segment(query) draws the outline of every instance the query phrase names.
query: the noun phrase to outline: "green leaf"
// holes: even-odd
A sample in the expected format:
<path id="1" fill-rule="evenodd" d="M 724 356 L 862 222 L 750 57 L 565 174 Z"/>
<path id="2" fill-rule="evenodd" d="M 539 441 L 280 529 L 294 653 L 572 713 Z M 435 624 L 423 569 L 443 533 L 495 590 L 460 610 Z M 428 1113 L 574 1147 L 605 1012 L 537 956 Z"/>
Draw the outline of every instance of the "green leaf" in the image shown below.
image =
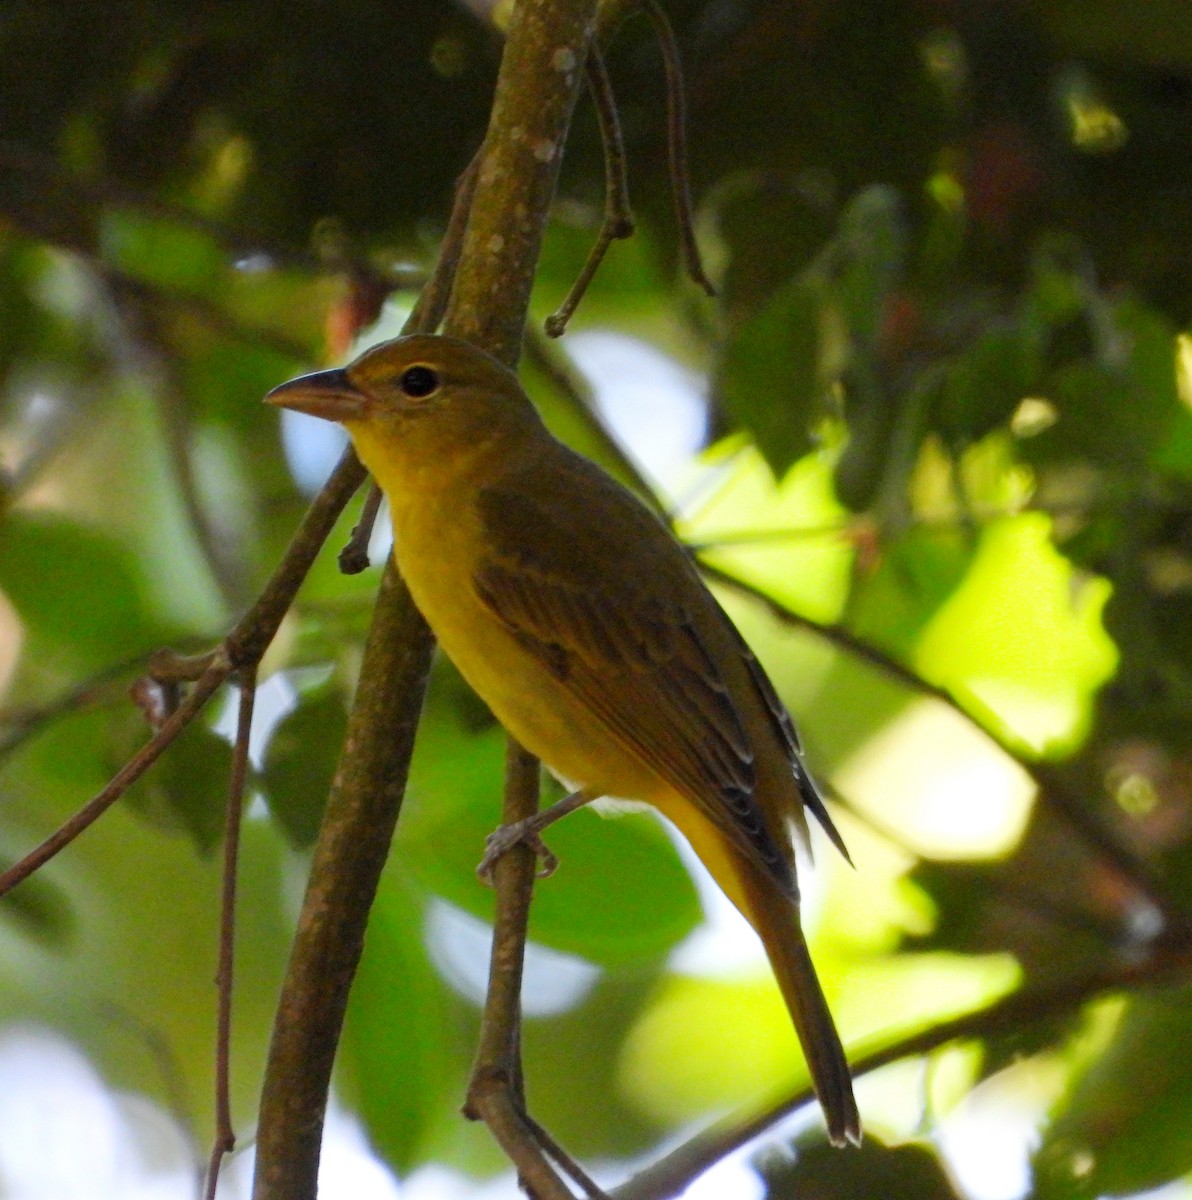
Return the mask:
<path id="1" fill-rule="evenodd" d="M 859 192 L 850 202 L 842 216 L 839 232 L 829 251 L 830 269 L 834 277 L 835 291 L 844 313 L 846 327 L 854 344 L 871 353 L 877 346 L 888 296 L 901 277 L 906 257 L 906 233 L 899 195 L 892 187 L 874 186 Z"/>
<path id="2" fill-rule="evenodd" d="M 266 750 L 261 781 L 266 803 L 292 845 L 301 849 L 310 847 L 315 841 L 346 734 L 347 716 L 342 691 L 334 680 L 302 696 L 296 708 L 278 723 Z"/>
<path id="3" fill-rule="evenodd" d="M 954 443 L 966 444 L 977 440 L 1008 421 L 1023 398 L 1030 394 L 1036 383 L 1040 357 L 1036 342 L 1017 326 L 1003 325 L 982 331 L 968 349 L 948 366 L 939 398 L 939 416 L 942 427 Z"/>
<path id="4" fill-rule="evenodd" d="M 29 654 L 50 656 L 51 664 L 78 670 L 93 669 L 146 652 L 169 640 L 172 632 L 154 617 L 135 557 L 119 542 L 105 533 L 60 516 L 39 512 L 10 511 L 0 523 L 0 584 L 30 633 Z"/>
<path id="5" fill-rule="evenodd" d="M 1073 1084 L 1046 1133 L 1034 1160 L 1037 1200 L 1049 1200 L 1129 1194 L 1153 1189 L 1192 1171 L 1192 1107 L 1187 1103 L 1192 1090 L 1192 1057 L 1184 1051 L 1192 1037 L 1192 989 L 1184 988 L 1132 997 L 1112 1041 Z"/>
<path id="6" fill-rule="evenodd" d="M 796 177 L 768 177 L 753 171 L 728 175 L 702 205 L 709 219 L 703 222 L 708 228 L 700 243 L 711 248 L 710 262 L 715 263 L 717 254 L 728 259 L 720 291 L 726 311 L 734 319 L 757 312 L 790 278 L 807 268 L 835 231 L 836 214 L 831 189 L 812 171 Z"/>
<path id="7" fill-rule="evenodd" d="M 460 1037 L 461 1026 L 475 1024 L 471 1008 L 450 992 L 430 963 L 421 937 L 424 913 L 408 889 L 391 872 L 386 875 L 370 914 L 364 952 L 352 988 L 337 1067 L 367 1128 L 372 1145 L 398 1173 L 407 1171 L 420 1162 L 432 1123 L 447 1104 L 463 1095 L 471 1039 Z"/>
<path id="8" fill-rule="evenodd" d="M 167 828 L 181 828 L 190 835 L 201 854 L 209 854 L 219 845 L 223 835 L 233 749 L 226 740 L 213 732 L 199 720 L 191 723 L 164 752 L 159 761 L 126 792 L 124 799 L 144 819 Z"/>
<path id="9" fill-rule="evenodd" d="M 821 370 L 821 342 L 820 323 L 824 299 L 822 283 L 800 274 L 777 291 L 757 314 L 744 322 L 730 335 L 716 378 L 716 392 L 737 424 L 749 431 L 776 477 L 781 478 L 792 463 L 811 448 L 810 428 L 825 393 Z"/>
<path id="10" fill-rule="evenodd" d="M 696 927 L 702 915 L 695 888 L 658 821 L 641 813 L 606 820 L 586 809 L 559 822 L 545 834 L 547 843 L 560 859 L 558 873 L 535 890 L 531 935 L 543 944 L 607 965 L 651 961 L 668 951 Z M 492 894 L 474 875 L 488 836 L 500 820 L 505 735 L 492 724 L 479 732 L 468 730 L 451 695 L 452 686 L 439 675 L 420 726 L 406 809 L 398 830 L 395 853 L 424 886 L 483 919 L 491 919 Z M 544 789 L 544 803 L 561 792 Z"/>
<path id="11" fill-rule="evenodd" d="M 1161 460 L 1186 413 L 1179 401 L 1175 375 L 1176 349 L 1173 330 L 1164 316 L 1137 301 L 1127 300 L 1102 312 L 1102 343 L 1095 352 L 1059 364 L 1041 383 L 1056 406 L 1059 419 L 1050 428 L 1022 443 L 1023 454 L 1035 462 L 1077 462 L 1084 458 L 1107 470 L 1133 472 L 1154 460 Z"/>

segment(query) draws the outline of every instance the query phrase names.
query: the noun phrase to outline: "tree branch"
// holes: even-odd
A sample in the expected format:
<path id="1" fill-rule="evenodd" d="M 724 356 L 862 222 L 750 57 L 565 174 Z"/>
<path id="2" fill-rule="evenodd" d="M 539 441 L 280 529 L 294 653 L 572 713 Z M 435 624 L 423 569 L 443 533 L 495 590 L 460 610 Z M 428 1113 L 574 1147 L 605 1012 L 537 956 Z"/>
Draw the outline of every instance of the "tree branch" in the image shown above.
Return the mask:
<path id="1" fill-rule="evenodd" d="M 235 923 L 238 867 L 245 788 L 249 769 L 249 748 L 257 685 L 256 668 L 248 668 L 240 673 L 240 700 L 225 818 L 224 855 L 221 893 L 219 950 L 217 975 L 218 1003 L 215 1067 L 215 1101 L 216 1131 L 208 1163 L 204 1200 L 215 1200 L 220 1168 L 224 1156 L 234 1149 L 235 1139 L 230 1100 L 230 1057 L 234 969 Z"/>
<path id="2" fill-rule="evenodd" d="M 512 366 L 518 361 L 531 289 L 550 207 L 553 200 L 564 143 L 580 85 L 596 17 L 597 0 L 521 0 L 514 9 L 497 84 L 460 266 L 445 322 L 446 331 L 476 344 Z"/>
<path id="3" fill-rule="evenodd" d="M 548 1162 L 537 1135 L 537 1127 L 525 1120 L 520 1060 L 520 1003 L 527 928 L 537 856 L 529 846 L 520 843 L 498 858 L 491 872 L 497 900 L 488 986 L 477 1053 L 468 1084 L 464 1116 L 483 1121 L 516 1166 L 523 1185 L 531 1195 L 546 1200 L 571 1200 L 571 1193 Z M 507 825 L 534 815 L 539 799 L 539 762 L 510 738 L 507 746 L 503 822 Z"/>
<path id="4" fill-rule="evenodd" d="M 276 1016 L 259 1112 L 254 1200 L 298 1200 L 315 1197 L 322 1132 L 331 1073 L 351 983 L 359 961 L 368 916 L 400 808 L 433 642 L 391 562 L 383 575 L 345 745 L 322 824 Z"/>
<path id="5" fill-rule="evenodd" d="M 254 1200 L 305 1200 L 316 1195 L 320 1141 L 332 1063 L 367 918 L 400 804 L 432 646 L 427 630 L 390 563 L 377 601 L 344 751 L 321 830 L 273 1034 L 260 1111 Z M 469 339 L 512 364 L 516 362 L 537 260 L 555 186 L 560 156 L 589 42 L 596 0 L 522 0 L 514 11 L 446 322 L 447 332 Z"/>

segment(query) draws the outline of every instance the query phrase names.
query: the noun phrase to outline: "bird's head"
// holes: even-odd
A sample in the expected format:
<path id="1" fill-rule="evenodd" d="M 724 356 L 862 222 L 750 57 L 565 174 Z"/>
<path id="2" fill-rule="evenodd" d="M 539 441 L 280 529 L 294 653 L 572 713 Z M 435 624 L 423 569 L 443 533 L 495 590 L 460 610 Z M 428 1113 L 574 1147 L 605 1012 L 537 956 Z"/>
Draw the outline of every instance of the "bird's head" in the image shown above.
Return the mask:
<path id="1" fill-rule="evenodd" d="M 514 374 L 496 359 L 460 339 L 431 335 L 412 335 L 384 342 L 368 350 L 346 367 L 304 375 L 274 388 L 265 398 L 267 403 L 344 424 L 359 454 L 386 492 L 431 474 L 442 474 L 454 463 L 461 466 L 494 443 L 506 442 L 510 435 L 542 430 L 537 414 Z"/>

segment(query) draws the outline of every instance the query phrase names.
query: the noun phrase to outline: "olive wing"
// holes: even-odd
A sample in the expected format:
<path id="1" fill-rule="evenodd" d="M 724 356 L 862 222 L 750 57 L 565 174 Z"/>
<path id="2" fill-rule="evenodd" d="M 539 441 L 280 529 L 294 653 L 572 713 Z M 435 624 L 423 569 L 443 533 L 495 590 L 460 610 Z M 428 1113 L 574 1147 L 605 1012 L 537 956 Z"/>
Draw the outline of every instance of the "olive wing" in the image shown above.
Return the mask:
<path id="1" fill-rule="evenodd" d="M 711 604 L 719 619 L 727 622 L 667 530 L 640 503 L 595 468 L 578 459 L 549 474 L 538 464 L 531 481 L 512 477 L 483 491 L 478 502 L 488 552 L 473 576 L 476 594 L 523 646 L 592 713 L 615 740 L 689 800 L 792 897 L 797 891 L 789 852 L 778 846 L 755 798 L 756 769 L 753 748 L 729 690 L 703 637 L 697 615 Z"/>

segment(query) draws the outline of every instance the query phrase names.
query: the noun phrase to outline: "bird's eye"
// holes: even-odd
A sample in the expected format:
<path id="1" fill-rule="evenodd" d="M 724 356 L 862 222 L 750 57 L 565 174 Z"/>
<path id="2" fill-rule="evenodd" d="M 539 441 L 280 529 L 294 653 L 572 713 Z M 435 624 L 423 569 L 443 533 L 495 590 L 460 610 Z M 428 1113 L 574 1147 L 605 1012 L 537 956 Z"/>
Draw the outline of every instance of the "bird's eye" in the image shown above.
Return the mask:
<path id="1" fill-rule="evenodd" d="M 418 399 L 426 398 L 438 389 L 440 380 L 436 372 L 425 366 L 418 365 L 410 367 L 401 374 L 399 381 L 399 385 L 403 393 L 411 398 Z"/>

